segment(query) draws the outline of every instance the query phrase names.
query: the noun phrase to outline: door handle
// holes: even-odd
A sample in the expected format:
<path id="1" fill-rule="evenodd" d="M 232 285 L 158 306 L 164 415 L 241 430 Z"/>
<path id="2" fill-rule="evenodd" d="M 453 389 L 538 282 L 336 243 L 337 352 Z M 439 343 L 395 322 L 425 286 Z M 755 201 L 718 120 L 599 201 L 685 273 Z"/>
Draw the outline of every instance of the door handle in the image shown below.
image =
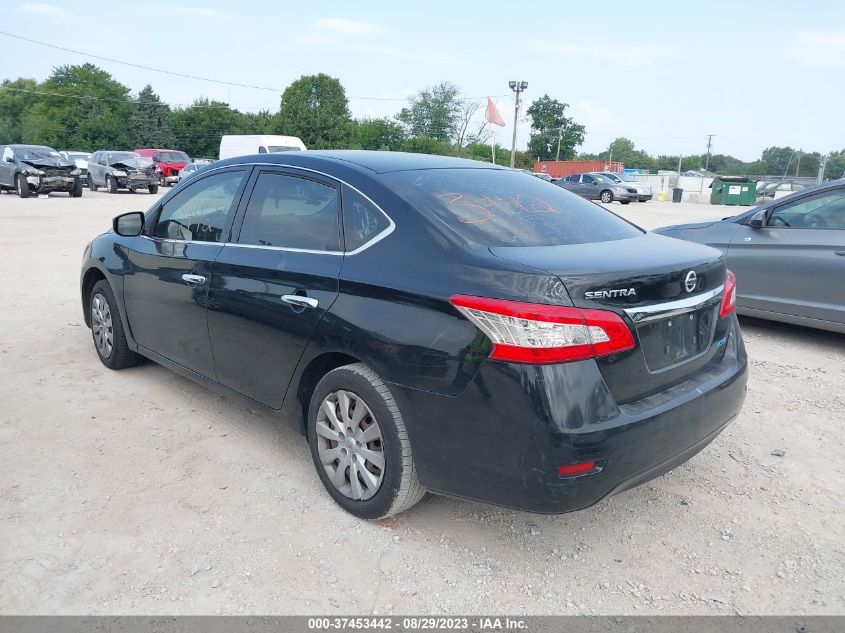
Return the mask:
<path id="1" fill-rule="evenodd" d="M 838 250 L 833 252 L 835 252 L 835 255 L 841 256 L 845 256 L 845 250 Z"/>
<path id="2" fill-rule="evenodd" d="M 204 284 L 206 281 L 206 277 L 200 275 L 190 274 L 183 274 L 181 279 L 189 285 L 193 285 Z"/>
<path id="3" fill-rule="evenodd" d="M 280 298 L 285 302 L 294 306 L 305 308 L 318 308 L 319 302 L 317 299 L 295 294 L 293 295 L 284 295 Z"/>

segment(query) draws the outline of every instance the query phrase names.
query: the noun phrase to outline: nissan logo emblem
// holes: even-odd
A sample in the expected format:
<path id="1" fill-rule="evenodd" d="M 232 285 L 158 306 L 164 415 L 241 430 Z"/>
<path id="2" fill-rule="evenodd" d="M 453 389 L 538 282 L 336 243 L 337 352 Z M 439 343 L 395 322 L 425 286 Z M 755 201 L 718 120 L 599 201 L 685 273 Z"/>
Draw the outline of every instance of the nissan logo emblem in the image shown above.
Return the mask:
<path id="1" fill-rule="evenodd" d="M 696 272 L 694 270 L 690 270 L 686 275 L 684 283 L 686 291 L 690 293 L 694 291 L 697 285 L 697 281 L 698 281 Z"/>

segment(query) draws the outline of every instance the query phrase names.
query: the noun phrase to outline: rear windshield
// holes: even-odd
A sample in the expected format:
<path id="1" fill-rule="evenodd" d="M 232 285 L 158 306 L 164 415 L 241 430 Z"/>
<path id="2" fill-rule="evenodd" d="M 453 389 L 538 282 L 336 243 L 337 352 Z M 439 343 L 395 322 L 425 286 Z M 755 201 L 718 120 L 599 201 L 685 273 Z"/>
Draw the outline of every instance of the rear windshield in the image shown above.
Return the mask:
<path id="1" fill-rule="evenodd" d="M 431 169 L 388 173 L 383 176 L 393 190 L 422 213 L 447 225 L 467 239 L 486 246 L 548 246 L 600 242 L 624 239 L 642 235 L 640 230 L 612 213 L 556 185 L 517 171 L 490 169 Z"/>

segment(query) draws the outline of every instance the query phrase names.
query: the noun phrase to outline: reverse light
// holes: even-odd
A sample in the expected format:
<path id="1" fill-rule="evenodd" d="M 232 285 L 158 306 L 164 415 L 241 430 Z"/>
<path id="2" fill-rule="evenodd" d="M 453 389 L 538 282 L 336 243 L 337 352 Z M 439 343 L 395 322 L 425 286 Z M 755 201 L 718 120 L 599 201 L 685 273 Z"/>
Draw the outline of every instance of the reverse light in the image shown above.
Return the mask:
<path id="1" fill-rule="evenodd" d="M 494 360 L 519 363 L 540 364 L 562 363 L 604 356 L 630 350 L 635 346 L 631 331 L 619 315 L 609 311 L 529 303 L 461 295 L 453 295 L 449 301 L 492 341 L 493 349 L 489 357 Z"/>
<path id="2" fill-rule="evenodd" d="M 736 278 L 734 274 L 731 270 L 727 270 L 726 278 L 724 286 L 721 305 L 719 314 L 719 318 L 723 318 L 729 315 L 735 311 L 736 303 Z"/>

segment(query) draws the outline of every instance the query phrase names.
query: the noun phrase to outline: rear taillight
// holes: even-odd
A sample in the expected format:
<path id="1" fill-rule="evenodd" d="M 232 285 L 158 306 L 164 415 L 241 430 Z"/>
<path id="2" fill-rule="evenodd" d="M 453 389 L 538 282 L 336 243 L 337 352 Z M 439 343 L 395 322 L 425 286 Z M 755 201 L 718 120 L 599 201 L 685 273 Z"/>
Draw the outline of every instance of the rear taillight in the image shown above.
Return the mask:
<path id="1" fill-rule="evenodd" d="M 721 305 L 720 309 L 719 318 L 723 318 L 729 315 L 735 311 L 736 303 L 736 279 L 734 273 L 728 269 L 724 286 Z"/>
<path id="2" fill-rule="evenodd" d="M 619 315 L 608 311 L 520 302 L 460 295 L 451 296 L 450 302 L 489 338 L 493 344 L 490 359 L 511 362 L 538 364 L 561 363 L 609 355 L 633 349 L 634 341 L 631 331 Z"/>

